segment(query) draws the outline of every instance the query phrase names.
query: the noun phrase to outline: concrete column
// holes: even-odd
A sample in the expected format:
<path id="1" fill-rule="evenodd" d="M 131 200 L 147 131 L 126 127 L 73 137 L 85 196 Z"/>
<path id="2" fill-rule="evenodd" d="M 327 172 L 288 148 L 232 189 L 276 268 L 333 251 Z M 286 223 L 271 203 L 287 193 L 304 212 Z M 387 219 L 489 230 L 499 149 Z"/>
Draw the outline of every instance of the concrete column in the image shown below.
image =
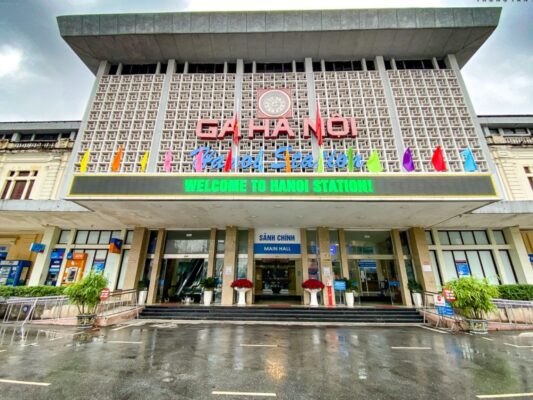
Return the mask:
<path id="1" fill-rule="evenodd" d="M 412 302 L 410 294 L 408 287 L 408 278 L 405 264 L 404 255 L 401 243 L 400 234 L 396 228 L 391 231 L 391 237 L 393 245 L 393 249 L 396 263 L 397 267 L 397 277 L 400 283 L 400 289 L 403 304 L 408 306 L 412 306 Z"/>
<path id="2" fill-rule="evenodd" d="M 151 272 L 150 275 L 150 282 L 148 290 L 147 300 L 147 304 L 152 304 L 156 303 L 157 299 L 157 293 L 159 285 L 159 278 L 164 251 L 165 245 L 166 233 L 165 229 L 159 229 L 157 234 L 157 238 Z"/>
<path id="3" fill-rule="evenodd" d="M 116 288 L 119 277 L 120 267 L 122 260 L 124 250 L 121 250 L 120 254 L 113 254 L 109 253 L 108 258 L 106 262 L 106 267 L 104 271 L 104 276 L 108 281 L 108 288 Z M 119 237 L 117 238 L 122 240 L 123 244 L 125 243 L 127 234 L 127 229 L 122 229 Z"/>
<path id="4" fill-rule="evenodd" d="M 58 241 L 61 229 L 57 227 L 47 227 L 42 238 L 41 243 L 45 245 L 45 249 L 43 253 L 38 253 L 35 260 L 29 279 L 28 286 L 34 286 L 43 285 L 46 279 L 48 272 L 48 267 L 50 263 L 51 255 L 53 248 Z"/>
<path id="5" fill-rule="evenodd" d="M 149 236 L 149 231 L 145 228 L 134 228 L 134 234 L 128 261 L 127 268 L 124 280 L 124 285 L 123 289 L 125 290 L 137 288 L 145 263 Z"/>
<path id="6" fill-rule="evenodd" d="M 109 70 L 110 64 L 106 61 L 101 61 L 91 91 L 80 126 L 78 134 L 71 153 L 69 159 L 66 169 L 62 186 L 58 198 L 63 199 L 68 193 L 72 179 L 75 162 L 81 147 L 82 138 L 86 129 L 90 113 L 98 87 L 102 78 Z"/>
<path id="7" fill-rule="evenodd" d="M 499 196 L 503 197 L 505 194 L 504 188 L 491 154 L 479 122 L 475 109 L 471 100 L 465 83 L 463 79 L 461 71 L 454 54 L 446 55 L 445 61 L 447 65 L 453 70 L 456 75 L 467 108 L 474 125 L 475 130 L 479 140 L 481 148 L 490 171 L 494 176 L 496 185 L 499 192 Z"/>
<path id="8" fill-rule="evenodd" d="M 217 243 L 216 238 L 216 228 L 212 228 L 210 231 L 209 244 L 208 261 L 207 272 L 206 276 L 209 277 L 214 277 L 215 273 L 216 259 L 216 247 Z"/>
<path id="9" fill-rule="evenodd" d="M 162 137 L 162 133 L 167 105 L 172 76 L 175 69 L 175 60 L 168 60 L 167 68 L 163 84 L 154 130 L 146 171 L 152 173 L 156 172 L 159 153 Z"/>
<path id="10" fill-rule="evenodd" d="M 331 258 L 330 247 L 329 229 L 326 227 L 319 227 L 317 230 L 317 234 L 319 253 L 319 259 L 322 283 L 326 286 L 323 291 L 323 299 L 324 305 L 328 305 L 328 294 L 327 287 L 328 285 L 333 286 L 334 277 Z M 335 299 L 332 295 L 332 304 L 330 305 L 335 305 Z"/>
<path id="11" fill-rule="evenodd" d="M 405 148 L 401 131 L 399 120 L 392 90 L 387 71 L 385 67 L 383 56 L 377 56 L 375 60 L 376 68 L 379 73 L 384 90 L 385 98 L 391 119 L 392 129 L 395 141 L 395 143 L 398 155 L 398 160 L 402 159 Z M 394 171 L 386 171 L 390 173 Z"/>
<path id="12" fill-rule="evenodd" d="M 349 280 L 349 263 L 347 255 L 346 246 L 346 238 L 344 229 L 340 229 L 338 230 L 339 236 L 339 253 L 341 261 L 342 275 L 345 278 Z"/>
<path id="13" fill-rule="evenodd" d="M 503 230 L 507 243 L 511 245 L 511 249 L 508 250 L 516 275 L 519 284 L 533 284 L 533 272 L 526 247 L 520 231 L 518 227 L 511 227 Z"/>
<path id="14" fill-rule="evenodd" d="M 226 227 L 225 246 L 224 258 L 222 292 L 221 305 L 232 305 L 234 300 L 234 291 L 231 285 L 235 278 L 237 255 L 237 227 Z"/>
<path id="15" fill-rule="evenodd" d="M 431 265 L 431 260 L 427 243 L 425 237 L 425 230 L 422 228 L 412 228 L 408 231 L 411 247 L 413 265 L 420 283 L 425 291 L 429 291 L 436 292 L 437 290 L 433 269 L 429 271 L 424 271 L 423 265 Z"/>
<path id="16" fill-rule="evenodd" d="M 247 277 L 251 282 L 255 282 L 254 271 L 254 229 L 248 229 L 248 236 L 247 251 L 248 255 L 247 262 Z M 246 300 L 247 304 L 253 304 L 253 302 L 255 291 L 255 285 L 252 290 L 248 291 L 246 295 Z"/>
<path id="17" fill-rule="evenodd" d="M 308 114 L 310 119 L 314 121 L 316 120 L 316 95 L 313 66 L 312 58 L 305 58 L 304 63 L 305 72 L 307 85 L 308 107 Z M 319 153 L 319 148 L 317 138 L 313 135 L 311 135 L 311 139 L 313 159 L 318 159 Z"/>
<path id="18" fill-rule="evenodd" d="M 301 245 L 301 256 L 302 278 L 302 282 L 306 281 L 309 277 L 308 270 L 308 264 L 307 241 L 307 237 L 306 229 L 300 229 Z M 310 295 L 305 291 L 303 291 L 303 296 L 302 300 L 304 305 L 309 305 L 310 301 Z"/>

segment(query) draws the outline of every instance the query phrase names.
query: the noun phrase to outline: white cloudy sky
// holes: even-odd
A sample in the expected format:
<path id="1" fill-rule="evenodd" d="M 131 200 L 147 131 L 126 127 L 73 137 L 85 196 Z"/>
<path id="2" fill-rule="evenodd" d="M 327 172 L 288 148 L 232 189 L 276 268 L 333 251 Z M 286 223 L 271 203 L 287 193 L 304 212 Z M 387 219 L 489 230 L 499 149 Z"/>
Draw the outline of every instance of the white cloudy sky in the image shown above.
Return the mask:
<path id="1" fill-rule="evenodd" d="M 502 5 L 503 9 L 499 27 L 463 69 L 469 91 L 478 114 L 533 114 L 533 0 L 486 1 L 482 0 L 306 0 L 272 0 L 264 3 L 246 0 L 21 0 L 0 0 L 0 121 L 61 120 L 81 119 L 94 77 L 62 39 L 59 35 L 55 16 L 68 14 L 231 10 L 262 10 L 267 3 L 270 9 L 292 9 L 406 7 L 482 6 Z"/>

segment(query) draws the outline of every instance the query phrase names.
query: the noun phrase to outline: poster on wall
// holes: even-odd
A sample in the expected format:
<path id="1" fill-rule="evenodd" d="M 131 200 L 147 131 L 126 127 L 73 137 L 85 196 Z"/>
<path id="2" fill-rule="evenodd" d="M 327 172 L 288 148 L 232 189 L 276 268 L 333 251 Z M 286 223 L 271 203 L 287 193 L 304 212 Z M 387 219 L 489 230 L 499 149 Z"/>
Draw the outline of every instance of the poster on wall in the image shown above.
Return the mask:
<path id="1" fill-rule="evenodd" d="M 94 260 L 92 267 L 92 272 L 96 273 L 97 274 L 103 274 L 105 267 L 105 260 Z"/>
<path id="2" fill-rule="evenodd" d="M 459 260 L 455 262 L 456 270 L 459 277 L 460 278 L 471 276 L 470 269 L 468 264 L 467 261 L 463 260 Z"/>

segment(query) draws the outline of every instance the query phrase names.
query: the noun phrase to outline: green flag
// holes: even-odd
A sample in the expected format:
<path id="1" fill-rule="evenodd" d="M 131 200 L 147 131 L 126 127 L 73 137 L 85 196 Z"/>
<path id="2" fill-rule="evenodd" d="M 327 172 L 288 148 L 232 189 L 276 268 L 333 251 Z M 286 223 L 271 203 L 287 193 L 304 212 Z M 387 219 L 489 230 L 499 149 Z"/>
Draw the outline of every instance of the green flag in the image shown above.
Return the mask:
<path id="1" fill-rule="evenodd" d="M 382 172 L 383 168 L 380 161 L 378 151 L 374 149 L 370 157 L 367 161 L 366 165 L 369 172 Z"/>
<path id="2" fill-rule="evenodd" d="M 351 147 L 349 147 L 347 151 L 348 163 L 348 167 L 347 165 L 348 171 L 349 172 L 353 172 L 354 163 L 353 156 L 353 148 Z"/>
<path id="3" fill-rule="evenodd" d="M 320 148 L 319 153 L 318 164 L 317 168 L 317 172 L 321 173 L 324 172 L 324 167 L 323 152 L 322 148 Z"/>

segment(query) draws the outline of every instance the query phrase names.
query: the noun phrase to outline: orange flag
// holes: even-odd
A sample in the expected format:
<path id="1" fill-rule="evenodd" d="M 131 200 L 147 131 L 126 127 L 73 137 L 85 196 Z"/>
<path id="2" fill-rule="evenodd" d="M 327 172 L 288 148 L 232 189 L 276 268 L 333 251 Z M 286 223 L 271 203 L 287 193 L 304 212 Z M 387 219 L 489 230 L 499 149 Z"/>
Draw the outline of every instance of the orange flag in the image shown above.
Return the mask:
<path id="1" fill-rule="evenodd" d="M 290 156 L 288 149 L 285 152 L 285 156 L 286 172 L 288 172 L 288 173 L 292 172 Z"/>
<path id="2" fill-rule="evenodd" d="M 120 168 L 121 161 L 123 152 L 122 146 L 120 146 L 116 154 L 115 155 L 111 165 L 111 168 L 112 172 L 118 172 Z"/>

